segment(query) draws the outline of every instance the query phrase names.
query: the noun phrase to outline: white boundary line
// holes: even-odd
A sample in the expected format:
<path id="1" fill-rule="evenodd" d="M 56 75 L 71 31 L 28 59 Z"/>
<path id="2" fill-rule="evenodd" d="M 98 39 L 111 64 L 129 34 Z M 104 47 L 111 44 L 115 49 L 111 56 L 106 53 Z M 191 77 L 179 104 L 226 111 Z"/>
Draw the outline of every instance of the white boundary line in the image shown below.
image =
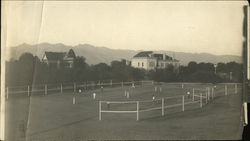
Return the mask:
<path id="1" fill-rule="evenodd" d="M 99 101 L 102 103 L 106 103 L 113 104 L 111 103 L 116 104 L 114 103 L 118 104 L 122 104 L 131 103 L 135 103 L 136 105 L 137 101 Z"/>
<path id="2" fill-rule="evenodd" d="M 122 111 L 108 110 L 101 110 L 102 113 L 134 113 L 138 111 Z"/>

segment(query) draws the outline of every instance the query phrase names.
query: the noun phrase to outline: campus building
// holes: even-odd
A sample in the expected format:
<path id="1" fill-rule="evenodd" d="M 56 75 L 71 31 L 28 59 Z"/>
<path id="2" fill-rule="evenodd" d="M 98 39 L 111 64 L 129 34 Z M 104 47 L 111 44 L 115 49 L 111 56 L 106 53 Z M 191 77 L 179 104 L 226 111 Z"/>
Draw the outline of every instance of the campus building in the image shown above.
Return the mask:
<path id="1" fill-rule="evenodd" d="M 144 52 L 140 52 L 134 56 L 131 60 L 131 66 L 137 68 L 141 68 L 147 70 L 159 69 L 163 69 L 168 67 L 172 65 L 173 66 L 175 71 L 178 71 L 179 69 L 180 64 L 179 61 L 167 55 L 158 53 L 154 53 L 153 51 L 142 51 Z"/>
<path id="2" fill-rule="evenodd" d="M 76 57 L 75 53 L 74 53 L 73 49 L 71 49 L 67 52 L 45 52 L 45 53 L 42 58 L 43 59 L 41 60 L 49 66 L 56 67 L 58 68 L 63 67 L 72 68 L 73 66 L 73 62 Z"/>

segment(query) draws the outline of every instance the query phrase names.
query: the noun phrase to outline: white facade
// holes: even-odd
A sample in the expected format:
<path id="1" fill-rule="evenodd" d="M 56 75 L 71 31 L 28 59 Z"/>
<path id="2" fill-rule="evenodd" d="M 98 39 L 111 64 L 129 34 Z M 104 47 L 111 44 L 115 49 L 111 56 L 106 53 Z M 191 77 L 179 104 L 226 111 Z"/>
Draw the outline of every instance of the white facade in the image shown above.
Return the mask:
<path id="1" fill-rule="evenodd" d="M 155 57 L 153 52 L 151 53 L 147 52 L 145 53 L 141 53 L 143 54 L 138 53 L 138 55 L 134 56 L 131 60 L 131 66 L 135 68 L 139 68 L 147 70 L 152 70 L 158 68 L 158 69 L 162 69 L 167 68 L 172 65 L 174 68 L 174 70 L 178 71 L 180 64 L 178 60 L 172 59 L 172 58 L 167 56 L 164 54 L 157 54 L 159 57 L 159 55 L 162 57 L 160 58 Z M 166 58 L 167 57 L 169 58 Z"/>
<path id="2" fill-rule="evenodd" d="M 174 68 L 179 68 L 179 62 L 177 61 L 161 60 L 159 60 L 158 63 L 158 67 L 157 68 L 163 69 L 168 67 L 172 65 Z"/>
<path id="3" fill-rule="evenodd" d="M 156 65 L 157 62 L 156 59 L 152 58 L 142 57 L 138 58 L 140 57 L 136 58 L 132 58 L 131 62 L 131 66 L 137 68 L 142 68 L 148 70 L 154 69 Z"/>

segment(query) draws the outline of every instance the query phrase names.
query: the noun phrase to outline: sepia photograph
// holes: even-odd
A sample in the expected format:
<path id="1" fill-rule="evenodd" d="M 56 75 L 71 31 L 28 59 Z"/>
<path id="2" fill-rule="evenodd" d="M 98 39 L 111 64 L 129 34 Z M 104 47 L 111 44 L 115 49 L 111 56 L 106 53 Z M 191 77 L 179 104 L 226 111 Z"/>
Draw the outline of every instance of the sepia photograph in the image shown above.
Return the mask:
<path id="1" fill-rule="evenodd" d="M 1 5 L 1 85 L 0 140 L 9 141 L 74 141 L 97 140 L 241 140 L 244 126 L 248 125 L 247 104 L 250 100 L 249 27 L 249 3 L 245 1 L 45 1 L 15 1 L 3 0 Z"/>

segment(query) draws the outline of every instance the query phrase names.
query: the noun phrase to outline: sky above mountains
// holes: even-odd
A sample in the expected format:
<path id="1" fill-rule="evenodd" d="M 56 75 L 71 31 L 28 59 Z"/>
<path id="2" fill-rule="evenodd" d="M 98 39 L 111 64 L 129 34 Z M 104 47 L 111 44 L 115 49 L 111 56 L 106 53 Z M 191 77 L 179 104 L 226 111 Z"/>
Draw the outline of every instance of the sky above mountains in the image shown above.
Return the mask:
<path id="1" fill-rule="evenodd" d="M 68 45 L 76 45 L 82 43 L 87 43 L 99 46 L 106 46 L 113 49 L 151 50 L 166 50 L 197 53 L 204 52 L 219 55 L 229 54 L 234 55 L 241 55 L 242 43 L 244 39 L 242 35 L 243 15 L 243 11 L 242 6 L 247 4 L 246 2 L 228 1 L 222 1 L 218 2 L 208 1 L 193 2 L 189 1 L 174 2 L 170 1 L 160 1 L 156 2 L 150 1 L 139 1 L 135 2 L 129 1 L 121 1 L 117 2 L 113 1 L 106 2 L 96 1 L 69 2 L 65 1 L 30 1 L 26 2 L 20 1 L 4 1 L 3 6 L 4 16 L 3 23 L 5 39 L 5 43 L 7 47 L 16 46 L 23 43 L 36 44 L 43 42 L 56 43 L 62 43 Z"/>

